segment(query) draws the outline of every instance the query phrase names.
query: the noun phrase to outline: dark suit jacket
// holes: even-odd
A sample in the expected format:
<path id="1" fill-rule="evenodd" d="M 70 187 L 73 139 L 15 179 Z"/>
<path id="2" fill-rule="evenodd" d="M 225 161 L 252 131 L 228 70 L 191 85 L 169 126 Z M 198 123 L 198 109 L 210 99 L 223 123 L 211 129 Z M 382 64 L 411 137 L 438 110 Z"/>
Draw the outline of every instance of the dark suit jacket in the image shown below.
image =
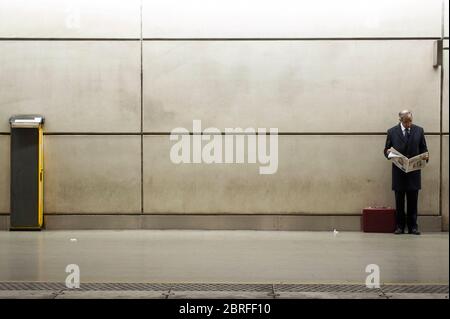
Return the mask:
<path id="1" fill-rule="evenodd" d="M 388 154 L 387 150 L 391 147 L 393 147 L 407 157 L 410 158 L 428 151 L 423 128 L 416 125 L 411 125 L 409 143 L 406 142 L 406 138 L 403 134 L 400 123 L 399 124 L 391 128 L 387 131 L 387 137 L 384 152 L 385 157 L 387 158 Z M 399 191 L 406 191 L 421 190 L 421 170 L 414 171 L 409 173 L 405 173 L 393 164 L 392 165 L 392 190 Z"/>

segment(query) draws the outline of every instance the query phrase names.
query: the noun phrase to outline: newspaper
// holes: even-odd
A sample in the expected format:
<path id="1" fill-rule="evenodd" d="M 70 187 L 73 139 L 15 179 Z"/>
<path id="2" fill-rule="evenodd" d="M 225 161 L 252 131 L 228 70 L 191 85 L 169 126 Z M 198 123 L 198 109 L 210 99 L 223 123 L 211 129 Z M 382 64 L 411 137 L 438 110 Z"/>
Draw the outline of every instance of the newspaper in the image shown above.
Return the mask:
<path id="1" fill-rule="evenodd" d="M 388 151 L 388 159 L 391 159 L 394 165 L 395 165 L 403 171 L 407 173 L 414 171 L 419 170 L 425 167 L 427 163 L 427 159 L 429 154 L 426 152 L 411 158 L 408 158 L 396 150 L 395 148 L 391 147 Z"/>

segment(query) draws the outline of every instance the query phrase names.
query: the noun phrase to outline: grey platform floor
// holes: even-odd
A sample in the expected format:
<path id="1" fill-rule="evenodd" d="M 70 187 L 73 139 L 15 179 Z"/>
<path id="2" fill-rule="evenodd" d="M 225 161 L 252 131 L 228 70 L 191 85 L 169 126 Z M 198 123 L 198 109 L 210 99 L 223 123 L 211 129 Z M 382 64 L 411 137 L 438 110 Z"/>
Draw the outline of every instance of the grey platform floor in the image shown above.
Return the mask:
<path id="1" fill-rule="evenodd" d="M 54 231 L 32 232 L 0 232 L 0 283 L 17 282 L 64 283 L 67 275 L 65 271 L 67 264 L 79 265 L 81 283 L 148 283 L 185 284 L 201 283 L 205 285 L 215 283 L 253 285 L 260 292 L 249 289 L 227 289 L 223 291 L 198 288 L 177 291 L 177 286 L 146 291 L 121 289 L 85 289 L 81 292 L 56 289 L 0 289 L 0 298 L 19 297 L 44 298 L 198 298 L 202 297 L 285 298 L 418 298 L 448 298 L 448 291 L 437 293 L 423 291 L 414 294 L 407 290 L 384 289 L 361 293 L 358 289 L 305 290 L 285 289 L 286 284 L 318 286 L 323 287 L 327 285 L 356 287 L 365 284 L 367 264 L 377 264 L 380 269 L 381 284 L 386 287 L 413 285 L 418 286 L 449 285 L 449 233 L 431 233 L 420 236 L 407 235 L 397 236 L 389 234 L 368 234 L 356 232 L 318 232 L 242 231 L 137 230 L 133 231 Z M 277 291 L 277 285 L 283 288 Z"/>

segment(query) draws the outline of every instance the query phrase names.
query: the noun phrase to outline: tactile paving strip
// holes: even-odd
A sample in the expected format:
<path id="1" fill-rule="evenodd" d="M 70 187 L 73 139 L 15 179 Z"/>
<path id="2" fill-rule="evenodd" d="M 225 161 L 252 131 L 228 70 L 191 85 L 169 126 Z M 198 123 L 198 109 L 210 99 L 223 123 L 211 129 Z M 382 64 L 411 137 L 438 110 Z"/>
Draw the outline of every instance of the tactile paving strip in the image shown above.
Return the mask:
<path id="1" fill-rule="evenodd" d="M 447 285 L 384 285 L 381 290 L 385 293 L 421 293 L 442 294 L 448 294 L 449 292 L 449 286 Z"/>
<path id="2" fill-rule="evenodd" d="M 249 292 L 271 292 L 273 285 L 269 284 L 233 284 L 219 283 L 215 284 L 195 283 L 190 283 L 188 284 L 173 284 L 170 290 L 179 291 L 226 291 Z"/>
<path id="3" fill-rule="evenodd" d="M 179 291 L 211 291 L 244 292 L 319 292 L 342 293 L 367 293 L 377 291 L 381 291 L 384 293 L 412 293 L 449 294 L 449 285 L 384 285 L 379 289 L 370 289 L 363 285 L 347 284 L 246 284 L 212 283 L 81 283 L 79 290 L 82 291 Z M 48 282 L 0 282 L 0 290 L 5 291 L 10 291 L 14 290 L 19 291 L 53 290 L 57 291 L 64 290 L 69 290 L 64 283 Z"/>
<path id="4" fill-rule="evenodd" d="M 340 284 L 342 285 L 336 284 L 283 284 L 281 285 L 275 285 L 275 291 L 280 292 L 328 292 L 351 293 L 361 293 L 372 292 L 380 290 L 375 288 L 373 289 L 368 288 L 364 285 L 348 284 Z"/>

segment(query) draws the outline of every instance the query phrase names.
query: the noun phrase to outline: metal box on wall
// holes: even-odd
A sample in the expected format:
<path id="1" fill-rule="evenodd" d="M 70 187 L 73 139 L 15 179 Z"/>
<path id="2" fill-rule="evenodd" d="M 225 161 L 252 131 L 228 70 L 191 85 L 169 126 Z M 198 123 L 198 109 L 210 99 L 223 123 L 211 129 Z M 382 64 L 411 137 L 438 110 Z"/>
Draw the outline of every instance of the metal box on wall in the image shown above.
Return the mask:
<path id="1" fill-rule="evenodd" d="M 43 131 L 44 117 L 39 115 L 18 115 L 10 118 L 11 134 L 11 203 L 10 230 L 40 230 L 43 224 Z"/>

